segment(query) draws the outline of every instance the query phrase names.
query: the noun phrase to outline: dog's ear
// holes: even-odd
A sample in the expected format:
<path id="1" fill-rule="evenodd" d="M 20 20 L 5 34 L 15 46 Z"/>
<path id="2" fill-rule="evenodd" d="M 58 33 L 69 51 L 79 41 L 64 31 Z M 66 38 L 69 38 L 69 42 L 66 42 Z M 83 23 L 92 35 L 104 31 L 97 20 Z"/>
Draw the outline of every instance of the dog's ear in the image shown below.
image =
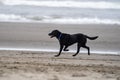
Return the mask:
<path id="1" fill-rule="evenodd" d="M 57 30 L 52 30 L 56 32 L 60 32 L 60 31 L 56 29 Z"/>
<path id="2" fill-rule="evenodd" d="M 60 32 L 58 31 L 60 30 L 55 29 L 57 30 L 52 30 L 55 31 Z"/>

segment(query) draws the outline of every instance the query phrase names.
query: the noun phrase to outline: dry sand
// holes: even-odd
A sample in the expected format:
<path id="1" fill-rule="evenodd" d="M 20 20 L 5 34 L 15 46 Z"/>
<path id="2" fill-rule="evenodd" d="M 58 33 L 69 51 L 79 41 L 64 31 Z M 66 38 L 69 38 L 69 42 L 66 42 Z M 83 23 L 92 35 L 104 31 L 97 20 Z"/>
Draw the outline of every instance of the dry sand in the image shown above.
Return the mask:
<path id="1" fill-rule="evenodd" d="M 53 38 L 52 40 L 48 35 L 49 32 L 54 29 L 58 29 L 62 31 L 62 32 L 73 33 L 84 33 L 90 36 L 94 36 L 98 35 L 100 37 L 96 40 L 92 41 L 88 40 L 88 45 L 90 46 L 91 50 L 100 51 L 104 51 L 104 53 L 107 53 L 108 51 L 117 52 L 117 55 L 111 54 L 113 55 L 107 54 L 95 54 L 91 53 L 91 56 L 88 56 L 86 50 L 86 54 L 79 53 L 75 58 L 71 55 L 75 53 L 68 53 L 70 52 L 65 53 L 63 52 L 60 57 L 54 57 L 54 55 L 58 53 L 48 52 L 19 51 L 9 51 L 1 50 L 0 53 L 0 80 L 120 80 L 120 37 L 118 37 L 120 34 L 120 26 L 118 25 L 101 25 L 83 24 L 79 25 L 69 24 L 52 24 L 32 23 L 18 23 L 0 22 L 0 49 L 10 48 L 14 48 L 35 49 L 59 49 L 59 45 L 57 40 Z M 71 49 L 69 50 L 75 50 L 76 48 L 75 44 L 69 48 Z"/>
<path id="2" fill-rule="evenodd" d="M 90 56 L 83 54 L 79 55 L 75 57 L 72 57 L 72 54 L 63 54 L 59 57 L 55 57 L 53 56 L 57 53 L 36 52 L 15 51 L 0 51 L 0 80 L 120 80 L 120 55 L 109 55 L 101 54 L 103 55 L 97 54 L 93 54 Z"/>

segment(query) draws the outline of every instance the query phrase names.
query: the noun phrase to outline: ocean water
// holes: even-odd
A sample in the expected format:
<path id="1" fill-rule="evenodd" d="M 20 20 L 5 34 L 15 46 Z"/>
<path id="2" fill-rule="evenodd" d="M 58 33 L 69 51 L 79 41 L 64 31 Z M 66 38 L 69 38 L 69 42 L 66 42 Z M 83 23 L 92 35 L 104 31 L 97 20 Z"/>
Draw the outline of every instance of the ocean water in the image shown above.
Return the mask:
<path id="1" fill-rule="evenodd" d="M 120 25 L 120 0 L 0 0 L 0 21 L 19 22 L 35 22 L 50 23 L 54 23 L 71 24 L 116 24 Z"/>

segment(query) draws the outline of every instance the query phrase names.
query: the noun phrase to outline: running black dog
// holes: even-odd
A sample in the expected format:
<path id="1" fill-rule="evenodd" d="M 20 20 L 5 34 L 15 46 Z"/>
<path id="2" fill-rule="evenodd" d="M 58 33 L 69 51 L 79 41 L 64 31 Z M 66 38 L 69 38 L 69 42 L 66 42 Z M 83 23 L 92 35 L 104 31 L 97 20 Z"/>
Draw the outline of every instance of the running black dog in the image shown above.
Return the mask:
<path id="1" fill-rule="evenodd" d="M 72 56 L 75 56 L 79 53 L 80 49 L 80 47 L 86 48 L 88 51 L 88 55 L 90 55 L 90 49 L 87 45 L 86 47 L 87 39 L 87 38 L 91 40 L 94 40 L 98 38 L 98 36 L 93 37 L 89 37 L 86 35 L 80 33 L 71 35 L 69 34 L 63 33 L 57 30 L 53 30 L 52 32 L 47 35 L 51 36 L 51 38 L 56 37 L 59 41 L 60 45 L 60 49 L 59 54 L 55 55 L 55 57 L 61 56 L 60 55 L 62 50 L 67 51 L 69 51 L 67 48 L 71 45 L 75 43 L 77 43 L 77 52 Z"/>

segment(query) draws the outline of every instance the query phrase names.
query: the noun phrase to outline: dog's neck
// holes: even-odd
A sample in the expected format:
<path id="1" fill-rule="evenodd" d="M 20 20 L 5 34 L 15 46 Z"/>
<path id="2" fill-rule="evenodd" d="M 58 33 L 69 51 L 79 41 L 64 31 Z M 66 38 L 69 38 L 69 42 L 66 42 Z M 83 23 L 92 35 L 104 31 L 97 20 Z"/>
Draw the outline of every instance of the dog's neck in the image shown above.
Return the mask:
<path id="1" fill-rule="evenodd" d="M 58 40 L 60 40 L 62 35 L 62 33 L 60 33 L 58 37 Z"/>

